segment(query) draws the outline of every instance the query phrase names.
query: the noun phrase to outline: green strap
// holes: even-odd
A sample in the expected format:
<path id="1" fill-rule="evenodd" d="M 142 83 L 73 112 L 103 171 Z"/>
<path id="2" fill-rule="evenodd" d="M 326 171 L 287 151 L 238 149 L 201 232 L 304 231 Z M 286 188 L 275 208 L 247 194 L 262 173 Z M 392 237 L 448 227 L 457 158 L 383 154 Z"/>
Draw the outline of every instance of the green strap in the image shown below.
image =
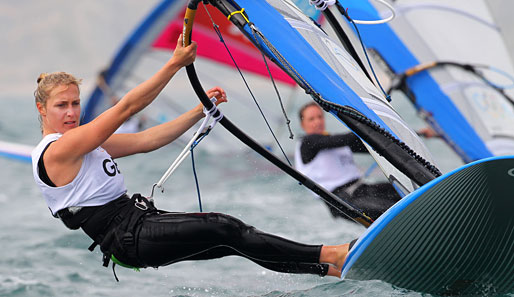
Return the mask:
<path id="1" fill-rule="evenodd" d="M 135 267 L 127 264 L 125 264 L 120 261 L 113 255 L 111 255 L 111 260 L 118 265 L 123 267 L 133 269 L 134 271 L 138 271 L 139 273 L 140 269 L 139 267 Z"/>

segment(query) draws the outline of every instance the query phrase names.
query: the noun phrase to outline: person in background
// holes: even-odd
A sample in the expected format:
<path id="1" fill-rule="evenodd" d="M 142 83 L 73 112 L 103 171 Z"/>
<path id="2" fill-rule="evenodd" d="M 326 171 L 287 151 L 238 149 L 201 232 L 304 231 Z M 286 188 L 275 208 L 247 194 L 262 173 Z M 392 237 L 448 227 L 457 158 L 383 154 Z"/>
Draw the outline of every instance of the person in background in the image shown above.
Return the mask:
<path id="1" fill-rule="evenodd" d="M 314 102 L 310 102 L 301 107 L 298 114 L 305 134 L 297 144 L 295 154 L 295 167 L 301 172 L 322 186 L 374 219 L 378 217 L 400 199 L 401 197 L 390 183 L 384 183 L 368 184 L 363 181 L 363 175 L 354 161 L 353 153 L 368 153 L 361 140 L 352 133 L 329 135 L 326 131 L 324 113 L 320 106 Z M 347 218 L 337 208 L 327 203 L 329 209 L 333 217 Z"/>
<path id="2" fill-rule="evenodd" d="M 440 137 L 440 136 L 435 130 L 430 127 L 425 127 L 415 132 L 420 136 L 425 138 L 429 138 Z"/>
<path id="3" fill-rule="evenodd" d="M 172 56 L 164 66 L 150 78 L 130 91 L 113 106 L 87 124 L 80 125 L 80 81 L 70 74 L 61 72 L 40 75 L 35 93 L 36 106 L 39 112 L 43 138 L 32 153 L 33 175 L 53 216 L 60 218 L 69 229 L 82 229 L 93 241 L 90 251 L 99 245 L 103 255 L 103 263 L 106 267 L 111 260 L 120 265 L 137 268 L 158 267 L 182 261 L 212 259 L 233 255 L 244 257 L 266 268 L 279 272 L 339 276 L 348 251 L 350 244 L 333 245 L 303 244 L 260 231 L 231 216 L 220 213 L 178 213 L 157 209 L 152 201 L 138 194 L 129 198 L 121 170 L 115 160 L 125 156 L 149 152 L 169 144 L 204 117 L 203 106 L 199 105 L 173 120 L 137 133 L 115 134 L 116 130 L 128 119 L 149 105 L 157 96 L 179 69 L 192 63 L 196 56 L 196 42 L 183 48 L 180 35 L 178 44 Z M 206 92 L 209 97 L 216 97 L 216 104 L 227 101 L 225 91 L 218 86 Z"/>

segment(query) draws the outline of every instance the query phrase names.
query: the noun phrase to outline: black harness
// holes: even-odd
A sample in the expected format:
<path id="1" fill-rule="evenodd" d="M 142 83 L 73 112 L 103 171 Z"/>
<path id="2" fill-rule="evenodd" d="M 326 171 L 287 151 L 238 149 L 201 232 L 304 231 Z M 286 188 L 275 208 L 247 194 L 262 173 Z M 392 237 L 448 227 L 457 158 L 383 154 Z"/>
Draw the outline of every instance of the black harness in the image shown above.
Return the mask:
<path id="1" fill-rule="evenodd" d="M 103 254 L 103 266 L 108 267 L 109 262 L 113 259 L 113 272 L 115 263 L 125 267 L 136 268 L 143 268 L 148 266 L 138 260 L 137 251 L 137 234 L 139 230 L 138 226 L 140 221 L 145 215 L 158 212 L 153 203 L 139 194 L 134 194 L 130 199 L 126 194 L 102 206 L 84 207 L 74 214 L 67 209 L 59 211 L 58 215 L 66 226 L 71 229 L 75 229 L 82 228 L 86 234 L 92 238 L 94 242 L 88 249 L 92 252 L 98 244 Z M 114 271 L 116 281 L 118 279 Z"/>
<path id="2" fill-rule="evenodd" d="M 138 260 L 137 253 L 137 245 L 136 238 L 138 230 L 137 226 L 144 215 L 158 212 L 153 203 L 139 194 L 134 194 L 130 199 L 125 193 L 122 196 L 104 205 L 87 207 L 70 207 L 58 211 L 54 216 L 61 219 L 65 226 L 73 230 L 82 228 L 87 235 L 94 241 L 88 249 L 92 252 L 98 244 L 103 254 L 103 266 L 107 267 L 111 259 L 113 260 L 113 270 L 116 280 L 118 280 L 114 268 L 115 264 L 136 269 L 146 267 L 146 265 Z M 38 161 L 38 174 L 43 182 L 52 187 L 56 186 L 49 178 L 44 165 L 43 156 L 53 140 L 43 150 Z"/>

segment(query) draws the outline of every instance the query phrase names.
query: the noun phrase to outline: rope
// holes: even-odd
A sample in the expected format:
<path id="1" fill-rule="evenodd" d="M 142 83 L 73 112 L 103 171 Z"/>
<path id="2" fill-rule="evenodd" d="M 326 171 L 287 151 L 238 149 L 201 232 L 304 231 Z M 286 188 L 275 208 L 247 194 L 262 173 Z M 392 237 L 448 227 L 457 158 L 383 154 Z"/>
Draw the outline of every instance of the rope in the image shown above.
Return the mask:
<path id="1" fill-rule="evenodd" d="M 369 66 L 376 81 L 378 85 L 388 102 L 391 102 L 391 96 L 385 91 L 380 82 L 377 76 L 369 58 L 366 48 L 364 44 L 360 33 L 356 24 L 357 22 L 352 19 L 349 15 L 347 9 L 345 9 L 338 1 L 337 5 L 340 12 L 353 26 L 357 34 L 360 43 L 364 53 Z"/>
<path id="2" fill-rule="evenodd" d="M 287 115 L 287 113 L 283 104 L 283 102 L 276 84 L 274 79 L 272 75 L 268 64 L 264 54 L 260 51 L 267 69 L 270 78 L 278 98 L 279 102 L 284 118 L 285 118 L 289 133 L 289 137 L 290 139 L 294 139 L 294 135 L 290 126 L 291 121 L 289 119 Z"/>
<path id="3" fill-rule="evenodd" d="M 164 190 L 163 185 L 178 167 L 188 156 L 196 146 L 214 127 L 217 122 L 223 118 L 223 115 L 220 110 L 218 110 L 216 105 L 214 104 L 210 110 L 203 109 L 206 116 L 200 126 L 194 134 L 192 138 L 187 144 L 180 154 L 170 166 L 157 183 L 152 186 L 151 194 L 149 198 L 153 198 L 155 188 L 160 188 L 162 193 Z M 219 111 L 219 115 L 213 118 L 214 121 L 210 124 L 208 128 L 206 129 L 207 124 L 213 115 Z M 210 99 L 213 103 L 217 100 L 214 97 Z M 195 176 L 196 179 L 196 173 Z"/>
<path id="4" fill-rule="evenodd" d="M 214 30 L 227 51 L 234 65 L 238 71 L 242 79 L 252 98 L 265 122 L 269 130 L 282 153 L 284 157 L 290 166 L 293 166 L 275 134 L 261 107 L 258 102 L 238 65 L 229 49 L 224 40 L 218 25 L 214 21 L 214 20 L 208 11 L 207 7 L 204 5 L 205 10 L 210 18 L 213 25 Z M 265 62 L 266 66 L 280 101 L 280 104 L 282 107 L 283 112 L 286 118 L 286 122 L 288 126 L 289 130 L 292 136 L 291 129 L 289 125 L 290 121 L 285 113 L 281 99 L 280 95 L 271 74 L 266 61 Z M 237 13 L 239 13 L 243 15 L 244 9 L 232 13 L 231 16 Z M 249 22 L 247 18 L 245 16 L 245 21 Z"/>
<path id="5" fill-rule="evenodd" d="M 508 73 L 498 68 L 488 65 L 473 65 L 476 69 L 480 68 L 487 69 L 491 71 L 495 72 L 503 76 L 512 82 L 509 84 L 505 84 L 503 85 L 495 83 L 489 79 L 485 77 L 486 76 L 481 73 L 480 73 L 483 78 L 492 86 L 498 89 L 502 89 L 502 90 L 514 88 L 514 77 Z"/>
<path id="6" fill-rule="evenodd" d="M 407 69 L 404 73 L 396 75 L 396 82 L 391 87 L 389 91 L 396 89 L 407 89 L 406 79 L 423 71 L 438 67 L 449 66 L 457 67 L 470 72 L 475 75 L 484 83 L 497 91 L 510 103 L 514 105 L 514 100 L 506 93 L 503 91 L 514 87 L 514 78 L 506 72 L 492 66 L 477 64 L 470 64 L 446 61 L 435 61 L 417 65 Z M 511 81 L 511 85 L 500 85 L 492 81 L 485 76 L 482 69 L 486 69 L 498 73 Z M 412 96 L 411 100 L 415 101 L 414 94 L 409 95 Z"/>
<path id="7" fill-rule="evenodd" d="M 239 11 L 235 11 L 230 14 L 227 18 L 227 20 L 230 20 L 231 17 L 236 14 L 241 14 L 243 18 L 244 18 L 247 23 L 249 23 L 249 21 L 247 17 L 245 16 L 244 12 L 244 8 L 243 8 Z"/>
<path id="8" fill-rule="evenodd" d="M 353 21 L 357 24 L 372 25 L 383 24 L 391 21 L 395 18 L 396 14 L 395 10 L 390 4 L 383 0 L 374 0 L 382 4 L 388 8 L 391 12 L 390 16 L 384 19 L 376 20 L 355 20 Z M 317 10 L 321 10 L 322 11 L 328 8 L 328 6 L 331 6 L 337 3 L 339 5 L 339 1 L 335 0 L 309 0 L 310 4 L 315 6 Z"/>
<path id="9" fill-rule="evenodd" d="M 429 9 L 446 11 L 466 17 L 482 24 L 496 31 L 501 31 L 500 27 L 498 27 L 495 23 L 480 16 L 471 13 L 464 10 L 444 5 L 428 3 L 419 3 L 417 4 L 401 4 L 395 5 L 395 10 L 400 14 L 404 14 L 409 11 L 414 10 L 427 10 Z"/>
<path id="10" fill-rule="evenodd" d="M 199 206 L 200 213 L 201 212 L 203 212 L 201 200 L 200 189 L 197 175 L 196 170 L 194 158 L 194 155 L 193 150 L 195 145 L 196 147 L 196 144 L 193 144 L 190 149 L 189 152 L 190 150 L 192 164 L 192 168 L 195 181 Z M 203 140 L 203 137 L 202 138 Z"/>

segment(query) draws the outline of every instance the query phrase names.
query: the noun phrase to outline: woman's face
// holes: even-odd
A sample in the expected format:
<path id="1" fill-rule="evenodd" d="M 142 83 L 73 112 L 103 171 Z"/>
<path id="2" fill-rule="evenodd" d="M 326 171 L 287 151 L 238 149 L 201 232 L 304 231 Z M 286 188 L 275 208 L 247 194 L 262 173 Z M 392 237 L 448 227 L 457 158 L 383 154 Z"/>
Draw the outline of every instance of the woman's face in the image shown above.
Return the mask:
<path id="1" fill-rule="evenodd" d="M 303 111 L 303 115 L 301 125 L 304 130 L 307 134 L 323 134 L 325 131 L 325 124 L 323 111 L 317 106 L 309 106 Z"/>
<path id="2" fill-rule="evenodd" d="M 77 86 L 73 84 L 68 85 L 59 85 L 52 90 L 45 106 L 38 103 L 38 109 L 42 117 L 44 134 L 57 133 L 63 134 L 72 129 L 79 126 L 81 109 L 80 104 L 79 90 Z"/>

